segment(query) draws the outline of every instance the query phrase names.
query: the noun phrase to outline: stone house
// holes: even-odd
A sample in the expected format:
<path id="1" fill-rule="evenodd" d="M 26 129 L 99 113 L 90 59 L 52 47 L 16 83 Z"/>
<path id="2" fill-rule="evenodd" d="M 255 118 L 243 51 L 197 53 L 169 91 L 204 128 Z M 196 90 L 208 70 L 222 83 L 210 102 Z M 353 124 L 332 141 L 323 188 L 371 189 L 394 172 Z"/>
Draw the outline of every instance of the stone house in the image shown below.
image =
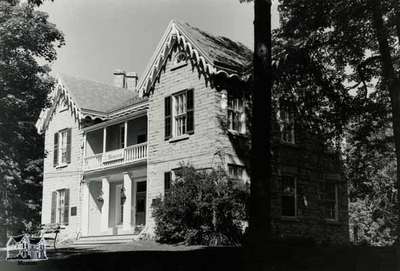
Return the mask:
<path id="1" fill-rule="evenodd" d="M 240 88 L 247 83 L 243 73 L 251 63 L 252 52 L 241 44 L 222 37 L 216 37 L 185 23 L 171 21 L 140 79 L 135 73 L 115 72 L 113 86 L 60 74 L 53 93 L 51 107 L 43 110 L 36 125 L 39 132 L 45 134 L 45 151 L 42 214 L 42 224 L 59 223 L 66 226 L 65 237 L 89 241 L 130 239 L 142 231 L 151 233 L 154 226 L 151 207 L 153 200 L 163 195 L 182 163 L 189 163 L 199 169 L 223 167 L 232 178 L 246 182 L 249 178 L 246 169 L 246 163 L 235 145 L 235 138 L 245 139 L 247 134 L 244 96 Z M 274 147 L 278 166 L 274 175 L 273 198 L 274 233 L 280 237 L 309 237 L 321 241 L 347 242 L 348 238 L 347 197 L 347 186 L 343 178 L 339 156 L 325 151 L 312 139 L 296 129 L 295 116 L 283 111 L 279 115 L 280 120 L 276 134 L 278 144 Z"/>

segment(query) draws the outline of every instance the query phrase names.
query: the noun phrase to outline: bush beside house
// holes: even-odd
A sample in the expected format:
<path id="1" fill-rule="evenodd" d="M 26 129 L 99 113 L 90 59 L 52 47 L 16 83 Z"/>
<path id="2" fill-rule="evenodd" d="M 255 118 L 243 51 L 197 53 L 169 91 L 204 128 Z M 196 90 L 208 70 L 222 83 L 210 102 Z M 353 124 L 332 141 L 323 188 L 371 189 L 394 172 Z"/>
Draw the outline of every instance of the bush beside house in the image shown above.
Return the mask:
<path id="1" fill-rule="evenodd" d="M 153 214 L 156 224 L 155 234 L 158 241 L 164 243 L 183 243 L 191 245 L 237 245 L 241 243 L 244 231 L 244 226 L 246 219 L 246 205 L 249 193 L 248 185 L 229 179 L 222 170 L 205 170 L 199 171 L 190 166 L 184 166 L 176 176 L 175 180 L 171 183 L 170 188 L 166 190 L 164 197 L 160 198 L 153 203 Z"/>

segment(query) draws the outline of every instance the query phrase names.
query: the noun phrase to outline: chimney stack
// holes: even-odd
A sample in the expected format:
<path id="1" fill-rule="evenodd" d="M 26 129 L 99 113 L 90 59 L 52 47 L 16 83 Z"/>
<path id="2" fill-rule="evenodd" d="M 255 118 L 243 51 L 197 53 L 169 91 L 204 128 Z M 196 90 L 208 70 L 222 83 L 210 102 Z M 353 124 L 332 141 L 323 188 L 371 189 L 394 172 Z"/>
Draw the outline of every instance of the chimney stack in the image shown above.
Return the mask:
<path id="1" fill-rule="evenodd" d="M 127 72 L 125 76 L 125 87 L 128 89 L 133 90 L 135 89 L 137 85 L 138 77 L 136 73 L 137 72 Z"/>
<path id="2" fill-rule="evenodd" d="M 126 87 L 125 78 L 125 71 L 117 69 L 113 73 L 114 77 L 113 79 L 113 83 L 115 87 L 124 88 Z"/>

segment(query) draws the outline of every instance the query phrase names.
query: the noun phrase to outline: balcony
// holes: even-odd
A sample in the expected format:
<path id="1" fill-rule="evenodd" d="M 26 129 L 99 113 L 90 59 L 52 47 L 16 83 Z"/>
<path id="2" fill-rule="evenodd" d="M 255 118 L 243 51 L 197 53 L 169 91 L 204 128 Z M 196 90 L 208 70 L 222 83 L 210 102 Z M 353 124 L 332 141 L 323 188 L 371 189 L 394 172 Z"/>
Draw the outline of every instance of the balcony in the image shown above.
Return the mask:
<path id="1" fill-rule="evenodd" d="M 142 161 L 146 161 L 147 157 L 147 117 L 141 117 L 97 129 L 90 131 L 85 134 L 85 154 L 83 167 L 84 171 L 89 171 L 119 166 Z"/>

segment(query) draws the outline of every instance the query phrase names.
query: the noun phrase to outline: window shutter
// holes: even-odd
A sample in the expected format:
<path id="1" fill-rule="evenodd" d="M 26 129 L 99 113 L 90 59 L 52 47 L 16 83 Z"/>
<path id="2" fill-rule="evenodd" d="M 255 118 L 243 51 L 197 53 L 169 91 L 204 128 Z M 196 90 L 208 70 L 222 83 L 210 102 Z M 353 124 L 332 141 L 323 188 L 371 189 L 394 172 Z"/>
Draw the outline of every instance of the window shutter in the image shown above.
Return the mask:
<path id="1" fill-rule="evenodd" d="M 172 101 L 171 96 L 167 96 L 169 97 L 165 97 L 165 140 L 167 140 L 172 137 L 172 111 L 171 113 L 172 105 L 171 106 Z"/>
<path id="2" fill-rule="evenodd" d="M 69 163 L 71 162 L 71 133 L 72 129 L 70 128 L 68 128 L 67 131 L 67 147 L 66 162 Z"/>
<path id="3" fill-rule="evenodd" d="M 187 133 L 189 134 L 193 134 L 194 132 L 194 98 L 193 89 L 191 89 L 187 91 Z"/>
<path id="4" fill-rule="evenodd" d="M 55 133 L 54 136 L 54 147 L 53 156 L 54 154 L 53 161 L 53 165 L 55 168 L 58 164 L 58 155 L 59 157 L 58 152 L 58 133 Z"/>
<path id="5" fill-rule="evenodd" d="M 64 225 L 68 225 L 69 223 L 69 189 L 65 189 L 65 196 L 64 211 L 64 215 L 63 222 L 64 220 Z"/>
<path id="6" fill-rule="evenodd" d="M 169 190 L 171 185 L 171 173 L 169 170 L 168 172 L 164 172 L 164 188 L 165 192 Z"/>
<path id="7" fill-rule="evenodd" d="M 56 223 L 56 213 L 57 197 L 57 192 L 55 191 L 52 192 L 51 205 L 51 223 Z"/>

